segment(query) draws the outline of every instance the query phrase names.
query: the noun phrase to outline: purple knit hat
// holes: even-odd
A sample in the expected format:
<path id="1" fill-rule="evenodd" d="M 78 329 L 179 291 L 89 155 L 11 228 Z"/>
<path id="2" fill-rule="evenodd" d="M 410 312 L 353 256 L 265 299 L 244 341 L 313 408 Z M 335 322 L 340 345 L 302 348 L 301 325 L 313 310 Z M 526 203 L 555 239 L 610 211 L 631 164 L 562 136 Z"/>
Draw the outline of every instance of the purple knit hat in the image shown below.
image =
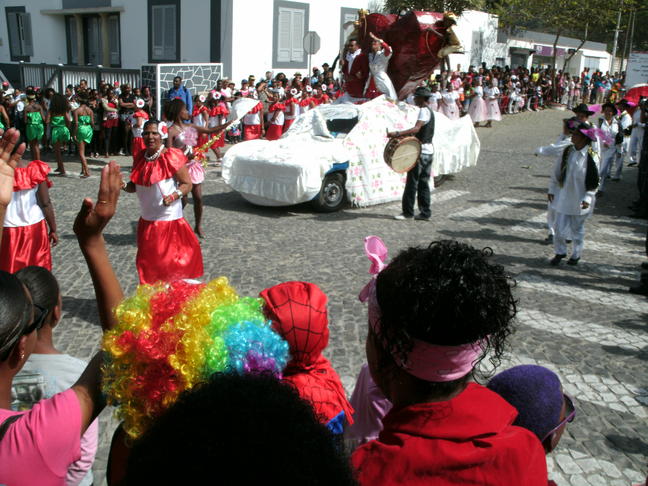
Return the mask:
<path id="1" fill-rule="evenodd" d="M 563 394 L 559 377 L 552 371 L 544 367 L 535 365 L 520 365 L 499 373 L 490 380 L 487 387 L 498 394 L 518 410 L 518 416 L 513 425 L 519 426 L 531 431 L 541 440 L 560 423 L 560 414 L 563 403 Z"/>

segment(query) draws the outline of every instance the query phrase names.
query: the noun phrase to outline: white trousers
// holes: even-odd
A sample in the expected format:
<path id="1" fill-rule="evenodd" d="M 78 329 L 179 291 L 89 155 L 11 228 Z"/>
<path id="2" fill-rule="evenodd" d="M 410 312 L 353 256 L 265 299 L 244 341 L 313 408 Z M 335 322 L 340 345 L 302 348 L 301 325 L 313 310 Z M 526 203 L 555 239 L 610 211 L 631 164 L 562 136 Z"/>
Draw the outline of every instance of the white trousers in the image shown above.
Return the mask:
<path id="1" fill-rule="evenodd" d="M 616 159 L 617 153 L 616 149 L 613 147 L 605 149 L 602 153 L 600 169 L 599 173 L 600 181 L 598 190 L 603 192 L 607 177 L 610 173 L 612 166 Z"/>
<path id="2" fill-rule="evenodd" d="M 634 127 L 631 134 L 629 148 L 629 157 L 631 163 L 639 163 L 639 154 L 641 153 L 641 149 L 644 136 L 644 127 Z"/>
<path id="3" fill-rule="evenodd" d="M 547 214 L 547 222 L 548 234 L 553 236 L 555 233 L 556 211 L 551 207 L 551 203 L 549 201 L 548 205 Z"/>
<path id="4" fill-rule="evenodd" d="M 568 215 L 557 212 L 555 223 L 554 250 L 556 255 L 567 255 L 567 239 L 572 239 L 572 253 L 571 258 L 577 259 L 581 257 L 582 251 L 584 247 L 585 223 L 589 215 Z"/>

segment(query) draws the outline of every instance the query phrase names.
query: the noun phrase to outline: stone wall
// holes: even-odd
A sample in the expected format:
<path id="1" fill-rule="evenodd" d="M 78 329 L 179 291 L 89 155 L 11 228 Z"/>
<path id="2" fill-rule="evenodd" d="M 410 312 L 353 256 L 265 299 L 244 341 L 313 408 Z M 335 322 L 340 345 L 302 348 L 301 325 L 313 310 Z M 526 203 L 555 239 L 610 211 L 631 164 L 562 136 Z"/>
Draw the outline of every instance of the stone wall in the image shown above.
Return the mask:
<path id="1" fill-rule="evenodd" d="M 173 78 L 178 75 L 182 77 L 184 85 L 188 88 L 192 95 L 201 94 L 206 94 L 215 86 L 217 81 L 222 78 L 223 72 L 223 67 L 221 63 L 189 64 L 166 64 L 144 65 L 141 69 L 142 84 L 147 84 L 152 87 L 152 92 L 155 97 L 159 114 L 166 94 L 173 85 Z"/>

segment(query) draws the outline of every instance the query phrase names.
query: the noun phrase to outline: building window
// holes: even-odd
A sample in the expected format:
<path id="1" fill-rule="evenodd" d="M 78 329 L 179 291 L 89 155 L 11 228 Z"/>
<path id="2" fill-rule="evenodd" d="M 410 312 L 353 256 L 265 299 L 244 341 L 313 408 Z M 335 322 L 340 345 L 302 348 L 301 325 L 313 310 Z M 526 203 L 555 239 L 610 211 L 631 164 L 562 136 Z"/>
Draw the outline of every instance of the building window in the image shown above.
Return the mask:
<path id="1" fill-rule="evenodd" d="M 29 57 L 33 55 L 33 47 L 30 14 L 25 12 L 25 7 L 5 7 L 8 34 L 10 51 L 11 61 L 29 61 Z"/>
<path id="2" fill-rule="evenodd" d="M 113 15 L 108 18 L 108 33 L 109 45 L 110 65 L 114 67 L 120 67 L 121 65 L 120 29 L 119 15 Z"/>
<path id="3" fill-rule="evenodd" d="M 273 40 L 273 67 L 280 68 L 307 68 L 307 56 L 303 48 L 303 41 L 304 37 L 308 31 L 309 13 L 309 4 L 275 0 L 274 5 Z"/>
<path id="4" fill-rule="evenodd" d="M 67 49 L 68 57 L 68 64 L 73 65 L 78 65 L 78 53 L 77 30 L 77 26 L 76 19 L 72 16 L 65 16 L 66 30 Z"/>
<path id="5" fill-rule="evenodd" d="M 358 17 L 358 10 L 356 9 L 343 7 L 341 8 L 340 29 L 340 48 L 342 49 L 348 37 L 353 31 L 355 27 L 353 23 Z"/>
<path id="6" fill-rule="evenodd" d="M 180 58 L 180 0 L 149 0 L 149 54 L 150 62 L 179 62 Z"/>

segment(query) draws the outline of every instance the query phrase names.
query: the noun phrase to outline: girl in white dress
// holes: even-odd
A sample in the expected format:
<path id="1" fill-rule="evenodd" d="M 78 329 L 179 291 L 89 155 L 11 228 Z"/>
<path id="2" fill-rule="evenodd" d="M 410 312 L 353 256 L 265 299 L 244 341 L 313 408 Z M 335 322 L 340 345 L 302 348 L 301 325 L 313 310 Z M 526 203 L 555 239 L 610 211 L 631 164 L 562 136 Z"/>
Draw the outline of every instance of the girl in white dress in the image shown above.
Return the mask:
<path id="1" fill-rule="evenodd" d="M 469 106 L 468 112 L 475 126 L 478 127 L 481 122 L 488 120 L 488 111 L 486 105 L 486 103 L 483 98 L 484 91 L 480 79 L 475 81 L 474 92 L 475 93 Z"/>
<path id="2" fill-rule="evenodd" d="M 487 112 L 487 116 L 488 120 L 485 126 L 490 128 L 492 125 L 492 121 L 501 121 L 501 114 L 499 106 L 499 100 L 500 92 L 498 87 L 497 87 L 492 80 L 489 85 L 484 91 L 485 96 L 486 100 Z"/>
<path id="3" fill-rule="evenodd" d="M 387 73 L 388 64 L 392 54 L 390 46 L 370 32 L 372 40 L 371 51 L 368 55 L 369 71 L 369 76 L 365 88 L 365 97 L 370 98 L 374 98 L 383 94 L 392 99 L 397 100 L 397 95 L 395 89 Z"/>
<path id="4" fill-rule="evenodd" d="M 451 120 L 458 120 L 460 117 L 460 107 L 458 103 L 459 97 L 458 93 L 454 89 L 452 83 L 448 83 L 445 92 L 441 96 L 441 112 Z"/>

